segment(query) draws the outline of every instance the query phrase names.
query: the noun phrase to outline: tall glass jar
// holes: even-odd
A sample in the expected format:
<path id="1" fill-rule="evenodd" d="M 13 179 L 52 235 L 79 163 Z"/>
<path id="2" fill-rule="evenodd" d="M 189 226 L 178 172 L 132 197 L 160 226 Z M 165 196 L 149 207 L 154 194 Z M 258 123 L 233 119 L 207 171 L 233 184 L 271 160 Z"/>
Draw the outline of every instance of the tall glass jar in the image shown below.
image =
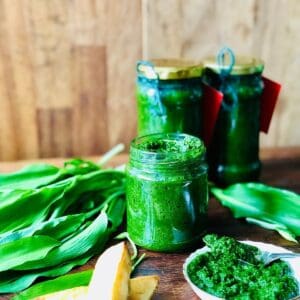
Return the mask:
<path id="1" fill-rule="evenodd" d="M 127 198 L 127 230 L 132 240 L 138 245 L 154 251 L 176 251 L 185 249 L 195 244 L 202 236 L 206 227 L 208 194 L 207 179 L 207 167 L 204 160 L 205 148 L 201 140 L 196 137 L 184 134 L 172 133 L 174 134 L 153 134 L 137 138 L 132 141 L 130 149 L 130 158 L 127 168 L 126 194 Z"/>
<path id="2" fill-rule="evenodd" d="M 142 61 L 137 64 L 137 82 L 136 80 L 137 89 L 136 93 L 137 97 L 138 121 L 138 135 L 140 136 L 155 133 L 164 133 L 179 132 L 186 133 L 200 137 L 202 128 L 202 116 L 201 112 L 202 96 L 201 76 L 203 68 L 201 64 L 187 61 L 177 60 L 152 60 L 150 61 Z"/>
<path id="3" fill-rule="evenodd" d="M 262 73 L 264 66 L 262 61 L 258 59 L 248 57 L 237 57 L 229 73 L 213 59 L 207 59 L 204 63 L 205 69 L 203 77 L 204 82 L 217 89 L 222 92 L 224 96 L 216 124 L 212 142 L 208 149 L 209 177 L 218 184 L 225 185 L 232 184 L 237 182 L 254 181 L 258 180 L 261 168 L 261 163 L 259 157 L 260 106 L 263 87 Z"/>

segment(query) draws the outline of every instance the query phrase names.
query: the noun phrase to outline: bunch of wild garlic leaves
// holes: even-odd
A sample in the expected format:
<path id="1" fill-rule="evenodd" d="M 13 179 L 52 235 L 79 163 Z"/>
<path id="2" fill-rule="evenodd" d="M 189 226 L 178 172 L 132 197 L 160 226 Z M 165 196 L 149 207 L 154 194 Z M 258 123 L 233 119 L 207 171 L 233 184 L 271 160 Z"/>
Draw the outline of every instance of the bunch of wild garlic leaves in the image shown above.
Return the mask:
<path id="1" fill-rule="evenodd" d="M 119 147 L 104 157 L 99 165 L 89 161 L 78 159 L 67 161 L 62 168 L 47 164 L 36 164 L 30 165 L 14 173 L 0 175 L 0 293 L 16 292 L 24 289 L 29 286 L 39 277 L 55 277 L 66 273 L 76 266 L 84 265 L 92 256 L 101 252 L 109 238 L 116 230 L 123 220 L 125 208 L 125 177 L 123 172 L 115 169 L 103 169 L 103 165 L 110 156 L 118 151 Z"/>

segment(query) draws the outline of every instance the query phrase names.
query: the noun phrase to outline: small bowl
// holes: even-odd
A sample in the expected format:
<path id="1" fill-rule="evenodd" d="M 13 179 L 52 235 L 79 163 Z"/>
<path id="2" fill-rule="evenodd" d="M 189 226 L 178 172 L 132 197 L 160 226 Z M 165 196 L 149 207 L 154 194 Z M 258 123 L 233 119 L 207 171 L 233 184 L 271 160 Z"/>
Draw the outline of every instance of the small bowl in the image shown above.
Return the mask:
<path id="1" fill-rule="evenodd" d="M 206 246 L 201 248 L 190 254 L 190 255 L 185 261 L 183 268 L 183 273 L 185 278 L 197 296 L 204 300 L 225 300 L 222 298 L 220 298 L 206 292 L 195 285 L 188 276 L 187 269 L 188 264 L 197 256 L 205 253 L 210 251 L 208 247 Z M 260 251 L 265 251 L 281 253 L 292 253 L 292 251 L 287 250 L 287 249 L 270 244 L 260 242 L 244 241 L 240 241 L 240 242 L 257 247 Z M 300 293 L 300 257 L 296 257 L 291 259 L 281 259 L 288 263 L 293 274 L 298 283 L 299 289 L 299 295 Z"/>

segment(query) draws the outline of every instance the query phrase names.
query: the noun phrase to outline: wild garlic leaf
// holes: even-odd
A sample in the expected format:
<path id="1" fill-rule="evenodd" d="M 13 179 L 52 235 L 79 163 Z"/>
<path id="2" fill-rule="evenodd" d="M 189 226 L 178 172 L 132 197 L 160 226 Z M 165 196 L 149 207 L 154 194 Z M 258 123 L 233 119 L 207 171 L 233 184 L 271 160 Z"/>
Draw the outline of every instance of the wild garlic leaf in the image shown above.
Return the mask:
<path id="1" fill-rule="evenodd" d="M 246 221 L 253 224 L 263 227 L 263 228 L 277 231 L 282 237 L 290 241 L 292 241 L 296 243 L 298 243 L 298 242 L 294 233 L 290 231 L 287 227 L 282 224 L 280 224 L 272 222 L 265 220 L 260 220 L 252 218 L 246 218 Z"/>
<path id="2" fill-rule="evenodd" d="M 228 207 L 236 218 L 240 218 L 242 217 L 269 223 L 270 224 L 277 224 L 277 227 L 282 226 L 280 230 L 282 235 L 286 238 L 288 237 L 290 240 L 294 237 L 300 236 L 300 195 L 293 192 L 259 183 L 239 183 L 230 186 L 224 189 L 214 187 L 210 188 L 212 193 L 224 206 Z M 281 229 L 286 227 L 286 230 Z"/>
<path id="3" fill-rule="evenodd" d="M 101 213 L 86 229 L 80 232 L 76 235 L 70 239 L 54 248 L 44 257 L 40 259 L 28 261 L 25 261 L 13 270 L 30 270 L 42 268 L 55 266 L 82 255 L 87 252 L 97 244 L 99 247 L 98 241 L 100 237 L 103 242 L 103 246 L 107 240 L 108 236 L 107 232 L 108 220 L 106 214 Z M 101 250 L 100 246 L 98 251 L 102 251 Z"/>
<path id="4" fill-rule="evenodd" d="M 28 272 L 10 271 L 6 272 L 0 272 L 0 293 L 15 293 L 25 289 L 33 283 L 37 278 L 44 277 L 55 277 L 63 275 L 67 273 L 75 267 L 84 265 L 92 256 L 90 253 L 86 255 L 75 259 L 49 269 L 41 269 L 35 270 Z"/>
<path id="5" fill-rule="evenodd" d="M 2 174 L 0 176 L 0 188 L 11 189 L 34 189 L 42 186 L 47 185 L 57 180 L 60 176 L 60 169 L 54 166 L 47 164 L 32 164 L 25 167 L 18 171 L 12 173 Z"/>
<path id="6" fill-rule="evenodd" d="M 88 286 L 91 279 L 93 272 L 93 268 L 85 271 L 79 272 L 73 274 L 69 274 L 50 280 L 44 282 L 38 283 L 20 293 L 16 296 L 11 299 L 13 300 L 27 300 L 34 299 L 39 296 L 57 292 L 64 290 L 73 288 L 81 286 Z"/>
<path id="7" fill-rule="evenodd" d="M 17 266 L 22 265 L 25 261 L 29 262 L 32 260 L 40 259 L 44 259 L 51 250 L 60 245 L 60 242 L 54 239 L 47 236 L 34 236 L 30 237 L 27 237 L 16 241 L 3 244 L 0 248 L 0 258 L 1 256 L 0 272 L 8 270 L 13 269 Z"/>

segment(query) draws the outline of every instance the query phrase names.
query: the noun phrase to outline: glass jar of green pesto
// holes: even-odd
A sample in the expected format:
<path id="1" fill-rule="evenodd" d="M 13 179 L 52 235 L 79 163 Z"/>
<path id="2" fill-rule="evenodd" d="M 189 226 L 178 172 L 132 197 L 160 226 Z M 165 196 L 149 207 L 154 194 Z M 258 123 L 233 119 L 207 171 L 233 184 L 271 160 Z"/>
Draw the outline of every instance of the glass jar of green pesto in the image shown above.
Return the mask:
<path id="1" fill-rule="evenodd" d="M 201 113 L 202 93 L 201 77 L 203 68 L 201 64 L 189 61 L 177 60 L 162 60 L 140 61 L 137 65 L 137 88 L 138 132 L 139 136 L 155 133 L 164 133 L 179 132 L 186 133 L 200 137 L 202 128 L 202 117 Z"/>
<path id="2" fill-rule="evenodd" d="M 207 59 L 204 63 L 205 69 L 203 77 L 204 82 L 217 89 L 222 92 L 224 96 L 216 124 L 212 141 L 208 149 L 209 176 L 215 182 L 222 185 L 229 185 L 237 182 L 254 181 L 258 180 L 261 168 L 261 163 L 259 159 L 259 144 L 260 116 L 261 98 L 263 90 L 263 86 L 262 73 L 264 66 L 263 62 L 258 59 L 247 57 L 237 57 L 230 68 L 219 63 L 216 63 L 214 59 Z"/>
<path id="3" fill-rule="evenodd" d="M 204 160 L 205 148 L 201 140 L 196 137 L 185 134 L 172 133 L 168 134 L 153 134 L 137 138 L 132 141 L 130 149 L 130 158 L 127 168 L 126 192 L 127 198 L 127 230 L 131 239 L 138 245 L 151 250 L 167 252 L 183 250 L 195 244 L 202 236 L 206 227 L 208 194 L 207 179 L 207 167 Z"/>

